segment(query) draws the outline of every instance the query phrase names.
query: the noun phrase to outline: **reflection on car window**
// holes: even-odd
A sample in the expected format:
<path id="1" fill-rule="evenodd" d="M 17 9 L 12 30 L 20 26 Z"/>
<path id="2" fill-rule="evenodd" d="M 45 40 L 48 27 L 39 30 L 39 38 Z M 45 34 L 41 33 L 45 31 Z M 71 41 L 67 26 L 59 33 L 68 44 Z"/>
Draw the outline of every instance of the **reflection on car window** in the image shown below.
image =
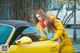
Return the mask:
<path id="1" fill-rule="evenodd" d="M 7 40 L 11 33 L 13 29 L 13 28 L 9 26 L 0 24 L 0 44 L 4 44 Z"/>
<path id="2" fill-rule="evenodd" d="M 35 27 L 30 27 L 26 28 L 22 33 L 24 34 L 29 33 L 36 33 L 39 37 L 41 34 L 41 32 Z"/>
<path id="3" fill-rule="evenodd" d="M 40 39 L 41 35 L 44 35 L 35 27 L 29 27 L 25 29 L 22 33 L 22 34 L 18 36 L 16 40 L 20 39 L 21 37 L 26 36 L 30 37 L 33 41 L 34 42 L 35 41 L 39 41 L 39 37 Z M 54 35 L 51 31 L 51 33 L 49 33 L 47 28 L 44 29 L 47 34 L 48 39 L 51 39 L 55 36 Z"/>
<path id="4" fill-rule="evenodd" d="M 30 28 L 26 28 L 22 33 L 21 36 L 26 36 L 30 37 L 33 41 L 38 41 L 40 37 L 41 33 L 36 27 L 28 27 Z"/>
<path id="5" fill-rule="evenodd" d="M 28 27 L 30 28 L 26 28 L 23 32 L 23 34 L 26 34 L 35 33 L 39 36 L 43 35 L 42 34 L 36 27 Z M 44 29 L 47 34 L 48 39 L 52 39 L 54 35 L 51 31 L 51 33 L 49 33 L 47 28 Z"/>

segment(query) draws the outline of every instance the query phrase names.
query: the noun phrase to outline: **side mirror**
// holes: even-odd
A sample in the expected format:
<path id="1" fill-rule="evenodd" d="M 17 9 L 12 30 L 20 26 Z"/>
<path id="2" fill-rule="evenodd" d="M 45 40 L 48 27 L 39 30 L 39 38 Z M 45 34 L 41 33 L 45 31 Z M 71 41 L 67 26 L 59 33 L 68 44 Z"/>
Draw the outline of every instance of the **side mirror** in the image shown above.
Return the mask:
<path id="1" fill-rule="evenodd" d="M 31 44 L 32 43 L 32 39 L 28 37 L 25 36 L 20 39 L 16 41 L 16 44 Z"/>

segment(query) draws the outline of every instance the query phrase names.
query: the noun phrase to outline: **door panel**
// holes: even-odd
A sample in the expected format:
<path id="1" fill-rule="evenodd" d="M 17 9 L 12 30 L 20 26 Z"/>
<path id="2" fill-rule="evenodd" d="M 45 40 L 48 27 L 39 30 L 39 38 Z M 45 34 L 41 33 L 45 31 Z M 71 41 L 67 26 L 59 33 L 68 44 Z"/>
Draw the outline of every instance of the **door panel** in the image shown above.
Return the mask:
<path id="1" fill-rule="evenodd" d="M 59 45 L 56 41 L 52 41 L 49 40 L 45 41 L 34 42 L 30 44 L 26 44 L 18 45 L 12 45 L 9 49 L 9 53 L 58 53 L 59 49 Z"/>

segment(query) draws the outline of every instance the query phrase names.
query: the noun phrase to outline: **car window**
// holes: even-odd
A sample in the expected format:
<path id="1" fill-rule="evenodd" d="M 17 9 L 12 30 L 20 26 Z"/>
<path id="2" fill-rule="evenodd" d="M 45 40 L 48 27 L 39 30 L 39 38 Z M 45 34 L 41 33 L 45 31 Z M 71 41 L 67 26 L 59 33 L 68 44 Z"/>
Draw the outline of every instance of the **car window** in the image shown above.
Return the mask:
<path id="1" fill-rule="evenodd" d="M 41 35 L 44 35 L 36 28 L 38 27 L 29 27 L 25 29 L 22 33 L 22 34 L 19 35 L 14 42 L 15 44 L 15 41 L 19 39 L 24 36 L 26 36 L 30 37 L 33 41 L 34 42 L 35 41 L 39 41 L 39 37 L 40 39 Z M 47 29 L 46 27 L 45 29 L 44 29 L 47 34 L 48 38 L 48 39 L 52 39 L 54 34 L 51 32 L 50 34 Z"/>
<path id="2" fill-rule="evenodd" d="M 38 41 L 41 35 L 41 32 L 35 27 L 30 27 L 26 28 L 22 33 L 21 36 L 26 36 L 30 37 L 33 41 Z"/>
<path id="3" fill-rule="evenodd" d="M 0 44 L 5 44 L 5 43 L 9 37 L 13 29 L 11 26 L 4 25 L 0 24 Z"/>
<path id="4" fill-rule="evenodd" d="M 38 41 L 40 37 L 41 33 L 36 27 L 29 27 L 25 28 L 21 34 L 17 37 L 13 43 L 14 45 L 17 39 L 18 40 L 24 36 L 27 36 L 31 38 L 33 42 L 36 41 Z"/>
<path id="5" fill-rule="evenodd" d="M 43 35 L 36 27 L 30 27 L 28 28 L 23 31 L 23 35 L 24 34 L 36 33 L 37 36 L 38 34 L 39 38 L 42 34 Z M 52 39 L 54 35 L 51 31 L 49 34 L 47 27 L 45 28 L 44 29 L 47 34 L 48 39 Z"/>
<path id="6" fill-rule="evenodd" d="M 57 4 L 53 6 L 50 10 L 50 11 L 57 10 L 58 10 L 63 7 L 63 4 Z"/>
<path id="7" fill-rule="evenodd" d="M 29 33 L 27 34 L 31 33 L 35 33 L 39 36 L 41 36 L 41 32 L 35 27 L 29 27 L 25 29 L 22 33 L 22 34 L 26 34 Z"/>

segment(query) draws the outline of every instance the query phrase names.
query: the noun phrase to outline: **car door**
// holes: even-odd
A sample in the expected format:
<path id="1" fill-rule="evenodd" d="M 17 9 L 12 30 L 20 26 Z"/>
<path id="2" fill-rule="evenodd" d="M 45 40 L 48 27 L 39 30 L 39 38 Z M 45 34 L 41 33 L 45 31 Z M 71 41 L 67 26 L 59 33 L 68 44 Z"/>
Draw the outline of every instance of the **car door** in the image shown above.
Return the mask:
<path id="1" fill-rule="evenodd" d="M 45 41 L 32 42 L 31 44 L 26 44 L 14 45 L 10 46 L 9 51 L 9 53 L 58 53 L 59 51 L 59 44 L 58 43 L 54 41 L 47 40 Z"/>
<path id="2" fill-rule="evenodd" d="M 11 45 L 9 49 L 9 53 L 58 53 L 59 51 L 59 44 L 55 41 L 47 40 L 43 41 L 39 41 L 39 39 L 36 39 L 36 38 L 34 35 L 33 39 L 34 37 L 33 42 L 29 44 L 23 44 L 15 45 Z M 25 34 L 29 33 L 27 34 L 31 33 L 36 32 L 36 33 L 38 36 L 37 37 L 40 37 L 40 33 L 41 34 L 39 30 L 37 28 L 32 27 L 25 29 L 23 32 L 23 34 Z M 35 39 L 37 40 L 35 42 L 34 39 Z"/>

